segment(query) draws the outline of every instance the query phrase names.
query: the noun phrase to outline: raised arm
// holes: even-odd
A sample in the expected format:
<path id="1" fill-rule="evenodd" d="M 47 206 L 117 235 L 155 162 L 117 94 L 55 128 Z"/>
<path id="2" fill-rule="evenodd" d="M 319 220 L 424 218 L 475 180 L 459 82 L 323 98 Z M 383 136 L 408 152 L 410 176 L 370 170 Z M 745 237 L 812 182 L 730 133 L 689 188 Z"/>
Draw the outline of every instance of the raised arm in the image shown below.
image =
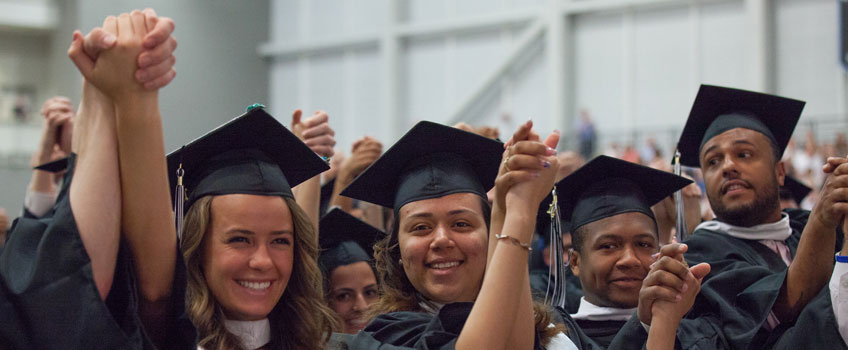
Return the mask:
<path id="1" fill-rule="evenodd" d="M 90 259 L 95 283 L 102 299 L 106 298 L 111 287 L 120 237 L 121 215 L 121 190 L 114 108 L 111 101 L 86 80 L 83 84 L 81 103 L 76 118 L 76 128 L 72 143 L 72 151 L 77 154 L 73 180 L 69 191 L 70 203 L 80 234 L 81 240 Z M 76 31 L 68 54 L 72 59 L 82 54 L 83 37 Z"/>
<path id="2" fill-rule="evenodd" d="M 169 301 L 173 280 L 176 257 L 176 237 L 167 178 L 161 117 L 158 108 L 158 92 L 145 89 L 143 85 L 135 80 L 136 60 L 142 50 L 142 41 L 150 28 L 155 28 L 154 22 L 139 11 L 135 11 L 131 14 L 123 14 L 117 17 L 108 17 L 104 22 L 103 31 L 116 37 L 114 47 L 100 53 L 95 62 L 88 57 L 78 57 L 75 61 L 87 79 L 103 91 L 107 91 L 115 107 L 121 186 L 122 231 L 132 253 L 140 298 L 139 312 L 152 338 L 156 339 L 158 322 Z"/>
<path id="3" fill-rule="evenodd" d="M 513 138 L 514 146 L 505 152 L 505 160 L 496 183 L 496 197 L 490 231 L 489 258 L 482 287 L 473 308 L 456 344 L 456 349 L 525 349 L 532 348 L 534 340 L 534 321 L 527 263 L 528 249 L 517 244 L 513 239 L 529 245 L 535 225 L 536 213 L 539 204 L 552 188 L 558 167 L 553 150 L 558 141 L 558 133 L 552 134 L 544 143 L 538 142 L 538 136 L 532 137 L 532 122 L 521 127 Z"/>
<path id="4" fill-rule="evenodd" d="M 825 173 L 830 173 L 820 193 L 819 199 L 815 205 L 804 228 L 795 256 L 788 269 L 786 278 L 773 308 L 775 315 L 783 322 L 793 322 L 803 309 L 819 292 L 829 282 L 833 269 L 834 252 L 822 247 L 834 247 L 836 243 L 836 229 L 844 224 L 845 216 L 848 212 L 848 165 L 840 158 L 831 158 L 824 169 Z"/>
<path id="5" fill-rule="evenodd" d="M 314 152 L 323 158 L 328 159 L 332 157 L 334 153 L 333 148 L 335 144 L 334 131 L 329 125 L 327 113 L 321 110 L 317 111 L 311 116 L 305 119 L 301 119 L 302 111 L 299 109 L 294 111 L 292 119 L 292 131 Z M 293 193 L 298 204 L 303 208 L 307 215 L 314 224 L 317 233 L 318 224 L 320 217 L 320 174 L 319 174 L 293 188 Z"/>
<path id="6" fill-rule="evenodd" d="M 366 169 L 378 159 L 382 153 L 382 144 L 374 138 L 369 136 L 366 136 L 355 141 L 352 147 L 350 156 L 343 161 L 337 173 L 332 194 L 330 201 L 331 205 L 338 206 L 344 211 L 349 213 L 353 208 L 353 199 L 346 197 L 340 195 L 341 191 L 345 188 Z"/>

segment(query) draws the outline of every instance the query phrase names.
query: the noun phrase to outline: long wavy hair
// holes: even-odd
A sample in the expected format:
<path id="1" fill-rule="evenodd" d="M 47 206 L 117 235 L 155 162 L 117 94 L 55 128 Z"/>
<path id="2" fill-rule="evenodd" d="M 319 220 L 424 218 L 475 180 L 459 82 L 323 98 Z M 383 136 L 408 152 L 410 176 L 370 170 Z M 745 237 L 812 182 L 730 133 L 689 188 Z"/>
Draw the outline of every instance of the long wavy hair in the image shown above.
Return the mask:
<path id="1" fill-rule="evenodd" d="M 400 262 L 401 256 L 398 238 L 399 232 L 400 217 L 397 207 L 394 212 L 394 216 L 390 233 L 383 239 L 374 244 L 375 265 L 377 273 L 383 292 L 379 300 L 371 306 L 366 314 L 366 318 L 373 319 L 381 314 L 404 311 L 419 312 L 425 311 L 420 306 L 420 302 L 427 302 L 421 294 L 417 291 L 409 280 Z M 551 338 L 560 332 L 565 331 L 565 327 L 560 324 L 549 327 L 553 319 L 550 307 L 541 303 L 534 302 L 534 309 L 535 327 L 540 336 L 543 344 L 547 344 Z M 481 208 L 488 232 L 490 228 L 491 214 L 491 208 L 487 201 L 480 198 Z"/>
<path id="2" fill-rule="evenodd" d="M 271 326 L 271 339 L 268 349 L 323 349 L 324 344 L 334 330 L 338 329 L 338 322 L 323 300 L 321 273 L 317 263 L 318 250 L 315 228 L 306 215 L 293 199 L 282 197 L 291 212 L 294 229 L 294 252 L 292 272 L 286 288 L 280 300 L 268 316 Z M 225 328 L 224 323 L 225 318 L 223 310 L 210 290 L 203 272 L 202 260 L 202 247 L 212 220 L 211 207 L 213 196 L 205 196 L 196 201 L 185 215 L 181 245 L 185 262 L 187 266 L 188 282 L 186 297 L 187 314 L 196 327 L 199 335 L 198 345 L 208 350 L 221 349 L 244 349 L 239 339 Z"/>

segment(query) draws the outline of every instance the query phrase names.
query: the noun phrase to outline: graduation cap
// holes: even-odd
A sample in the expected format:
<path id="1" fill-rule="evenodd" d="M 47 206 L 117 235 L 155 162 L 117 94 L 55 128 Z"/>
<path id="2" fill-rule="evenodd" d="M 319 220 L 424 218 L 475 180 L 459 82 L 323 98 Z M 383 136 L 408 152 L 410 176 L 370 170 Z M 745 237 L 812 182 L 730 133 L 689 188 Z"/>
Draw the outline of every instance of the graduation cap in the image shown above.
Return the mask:
<path id="1" fill-rule="evenodd" d="M 69 157 L 59 159 L 36 166 L 33 169 L 45 171 L 53 173 L 57 173 L 66 170 L 68 166 L 68 161 Z"/>
<path id="2" fill-rule="evenodd" d="M 321 251 L 318 262 L 327 277 L 337 267 L 363 261 L 368 262 L 373 260 L 373 245 L 384 235 L 382 231 L 358 219 L 338 208 L 335 208 L 322 217 L 319 224 L 319 243 Z"/>
<path id="3" fill-rule="evenodd" d="M 439 197 L 456 193 L 474 193 L 486 199 L 486 191 L 493 186 L 503 151 L 503 144 L 479 135 L 448 126 L 426 121 L 417 124 L 349 185 L 342 191 L 342 195 L 398 210 L 404 205 L 410 202 Z"/>
<path id="4" fill-rule="evenodd" d="M 700 167 L 700 149 L 710 139 L 728 130 L 736 128 L 745 128 L 759 132 L 767 137 L 776 148 L 776 153 L 781 156 L 801 115 L 805 102 L 773 95 L 710 85 L 701 85 L 676 149 L 681 153 L 680 164 L 695 167 Z"/>
<path id="5" fill-rule="evenodd" d="M 220 126 L 169 154 L 167 159 L 170 182 L 173 188 L 179 233 L 184 206 L 187 210 L 197 199 L 208 195 L 243 194 L 273 195 L 293 198 L 292 187 L 328 169 L 328 165 L 299 139 L 262 108 L 253 108 L 244 114 Z M 187 195 L 181 194 L 180 185 L 184 186 Z M 178 203 L 183 198 L 185 203 Z"/>
<path id="6" fill-rule="evenodd" d="M 794 178 L 786 174 L 784 181 L 784 185 L 780 187 L 779 193 L 780 195 L 780 199 L 794 200 L 799 206 L 804 198 L 810 193 L 812 189 Z"/>
<path id="7" fill-rule="evenodd" d="M 583 225 L 609 217 L 628 212 L 639 212 L 655 218 L 650 207 L 692 182 L 691 180 L 666 172 L 607 156 L 599 156 L 594 159 L 561 181 L 557 187 L 559 195 L 559 205 L 562 217 L 571 222 L 570 229 L 572 233 Z"/>

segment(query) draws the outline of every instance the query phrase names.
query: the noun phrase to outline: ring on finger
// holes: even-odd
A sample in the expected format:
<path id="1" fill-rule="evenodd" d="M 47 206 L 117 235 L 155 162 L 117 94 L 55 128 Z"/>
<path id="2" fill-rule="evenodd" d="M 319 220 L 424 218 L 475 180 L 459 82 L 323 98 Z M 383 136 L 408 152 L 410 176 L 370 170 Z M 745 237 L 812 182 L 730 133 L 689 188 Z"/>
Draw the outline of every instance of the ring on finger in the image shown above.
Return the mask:
<path id="1" fill-rule="evenodd" d="M 506 171 L 507 172 L 511 171 L 508 164 L 511 157 L 511 155 L 508 155 L 504 160 L 503 164 Z"/>

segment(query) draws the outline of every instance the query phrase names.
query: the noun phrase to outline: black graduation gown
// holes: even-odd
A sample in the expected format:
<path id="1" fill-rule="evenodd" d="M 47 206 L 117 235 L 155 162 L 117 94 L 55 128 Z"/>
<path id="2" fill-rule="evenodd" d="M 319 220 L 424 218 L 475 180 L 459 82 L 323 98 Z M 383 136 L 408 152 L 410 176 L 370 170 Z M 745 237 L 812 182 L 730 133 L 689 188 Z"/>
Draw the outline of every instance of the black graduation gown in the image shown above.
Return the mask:
<path id="1" fill-rule="evenodd" d="M 582 287 L 579 278 L 572 273 L 570 269 L 566 269 L 566 282 L 565 286 L 566 296 L 566 310 L 570 313 L 576 313 L 579 307 L 581 297 L 583 296 Z M 534 299 L 544 302 L 549 282 L 549 269 L 537 269 L 530 271 L 530 279 L 531 289 Z"/>
<path id="2" fill-rule="evenodd" d="M 830 289 L 826 286 L 802 311 L 794 323 L 790 324 L 782 324 L 770 334 L 770 338 L 762 348 L 766 349 L 848 349 L 847 345 L 839 333 L 836 319 L 832 307 Z"/>
<path id="3" fill-rule="evenodd" d="M 101 299 L 93 278 L 91 263 L 81 240 L 70 204 L 68 191 L 75 163 L 73 154 L 69 161 L 69 169 L 52 214 L 40 219 L 18 218 L 9 233 L 6 244 L 0 251 L 0 349 L 154 349 L 153 345 L 145 334 L 137 312 L 138 302 L 130 252 L 123 243 L 119 249 L 112 286 L 106 300 Z M 167 348 L 180 349 L 196 349 L 194 328 L 185 316 L 174 317 L 172 331 L 168 336 Z M 184 315 L 185 271 L 182 261 L 178 259 L 170 308 L 170 315 Z"/>
<path id="4" fill-rule="evenodd" d="M 387 350 L 412 349 L 428 350 L 443 349 L 454 349 L 458 338 L 474 304 L 466 302 L 464 303 L 454 303 L 445 305 L 436 316 L 421 312 L 396 312 L 380 315 L 354 336 L 349 345 L 350 349 L 368 350 L 373 349 Z M 537 333 L 534 349 L 543 349 L 539 344 L 539 338 Z"/>
<path id="5" fill-rule="evenodd" d="M 605 349 L 628 350 L 637 350 L 642 349 L 647 339 L 647 335 L 635 315 L 628 321 L 596 321 L 574 320 L 569 313 L 561 308 L 557 307 L 554 312 L 557 317 L 555 322 L 562 323 L 566 326 L 566 333 L 578 349 L 587 350 L 601 350 Z"/>
<path id="6" fill-rule="evenodd" d="M 681 324 L 688 327 L 688 332 L 678 332 L 678 338 L 683 344 L 702 342 L 711 343 L 714 347 L 741 349 L 761 347 L 792 325 L 781 325 L 772 332 L 767 331 L 764 326 L 786 276 L 787 267 L 778 255 L 759 242 L 734 238 L 722 233 L 699 229 L 685 242 L 690 247 L 684 257 L 690 265 L 707 262 L 711 265 L 711 273 L 704 279 L 701 290 L 692 309 Z M 802 232 L 810 211 L 798 210 L 788 210 L 792 234 L 785 241 L 794 257 Z M 837 233 L 837 241 L 833 253 L 841 246 L 841 233 Z M 808 343 L 809 348 L 818 348 L 813 343 Z M 825 348 L 829 348 L 829 344 L 822 344 Z M 831 304 L 828 297 L 826 304 Z"/>

